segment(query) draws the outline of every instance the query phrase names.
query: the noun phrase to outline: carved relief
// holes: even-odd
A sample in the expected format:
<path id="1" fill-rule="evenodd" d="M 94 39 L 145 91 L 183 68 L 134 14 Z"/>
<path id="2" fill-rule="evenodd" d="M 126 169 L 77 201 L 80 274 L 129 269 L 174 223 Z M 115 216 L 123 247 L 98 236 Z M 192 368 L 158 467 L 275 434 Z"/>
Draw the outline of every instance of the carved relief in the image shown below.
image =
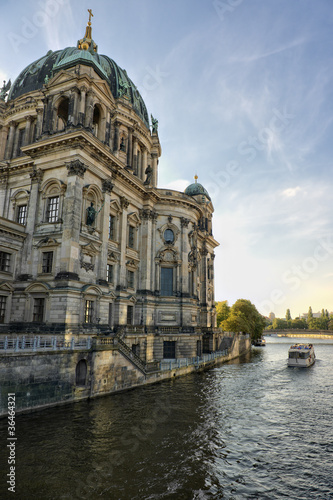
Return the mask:
<path id="1" fill-rule="evenodd" d="M 121 197 L 120 198 L 121 207 L 124 209 L 127 209 L 129 205 L 129 200 L 127 199 L 123 196 Z"/>
<path id="2" fill-rule="evenodd" d="M 74 160 L 67 164 L 66 165 L 68 172 L 68 176 L 72 175 L 76 175 L 82 178 L 84 177 L 84 174 L 86 171 L 87 170 L 85 166 L 81 161 L 77 159 L 78 160 Z"/>
<path id="3" fill-rule="evenodd" d="M 110 179 L 106 179 L 102 180 L 102 191 L 110 194 L 114 186 Z"/>
<path id="4" fill-rule="evenodd" d="M 32 183 L 39 183 L 42 181 L 43 177 L 43 172 L 41 169 L 37 169 L 34 167 L 32 172 L 29 174 L 31 179 Z"/>

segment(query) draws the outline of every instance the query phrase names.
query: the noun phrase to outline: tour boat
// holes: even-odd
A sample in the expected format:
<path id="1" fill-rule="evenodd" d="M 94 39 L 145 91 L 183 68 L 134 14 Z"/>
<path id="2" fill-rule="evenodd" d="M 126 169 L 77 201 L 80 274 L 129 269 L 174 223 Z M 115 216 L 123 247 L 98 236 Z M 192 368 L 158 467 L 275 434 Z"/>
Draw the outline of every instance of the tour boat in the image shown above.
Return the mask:
<path id="1" fill-rule="evenodd" d="M 314 364 L 315 360 L 315 354 L 313 344 L 304 344 L 298 343 L 292 345 L 289 349 L 288 366 L 293 367 L 308 367 Z"/>
<path id="2" fill-rule="evenodd" d="M 260 339 L 256 339 L 252 341 L 252 345 L 255 346 L 260 346 L 262 347 L 266 345 L 266 340 L 263 338 L 258 338 Z"/>

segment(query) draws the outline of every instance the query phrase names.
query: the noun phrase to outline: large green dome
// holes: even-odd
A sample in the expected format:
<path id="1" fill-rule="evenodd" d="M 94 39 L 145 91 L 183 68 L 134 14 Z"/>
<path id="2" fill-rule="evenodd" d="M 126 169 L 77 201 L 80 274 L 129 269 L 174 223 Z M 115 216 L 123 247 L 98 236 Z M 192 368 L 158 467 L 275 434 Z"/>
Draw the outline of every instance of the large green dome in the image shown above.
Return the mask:
<path id="1" fill-rule="evenodd" d="M 76 47 L 68 47 L 64 49 L 56 51 L 50 51 L 44 56 L 27 66 L 19 75 L 12 86 L 8 100 L 12 100 L 22 95 L 42 88 L 46 80 L 54 75 L 58 70 L 68 68 L 78 64 L 84 64 L 93 67 L 100 77 L 107 81 L 114 98 L 124 97 L 131 102 L 136 113 L 144 122 L 149 129 L 149 122 L 147 110 L 144 102 L 134 83 L 129 78 L 125 70 L 121 69 L 114 61 L 107 56 L 101 55 L 94 51 L 82 50 Z"/>
<path id="2" fill-rule="evenodd" d="M 191 196 L 202 195 L 206 196 L 211 202 L 211 199 L 206 189 L 199 183 L 196 182 L 191 184 L 185 189 L 185 194 Z"/>

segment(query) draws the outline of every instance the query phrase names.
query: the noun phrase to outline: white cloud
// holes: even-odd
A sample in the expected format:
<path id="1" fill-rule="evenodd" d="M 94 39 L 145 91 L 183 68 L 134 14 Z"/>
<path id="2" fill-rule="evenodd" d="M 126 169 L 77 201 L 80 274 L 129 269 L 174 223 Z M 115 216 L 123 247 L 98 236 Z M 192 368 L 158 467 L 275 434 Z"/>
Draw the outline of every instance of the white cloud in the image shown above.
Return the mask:
<path id="1" fill-rule="evenodd" d="M 302 189 L 298 186 L 294 188 L 289 188 L 285 189 L 282 193 L 282 195 L 288 198 L 293 197 L 295 197 L 301 190 Z"/>

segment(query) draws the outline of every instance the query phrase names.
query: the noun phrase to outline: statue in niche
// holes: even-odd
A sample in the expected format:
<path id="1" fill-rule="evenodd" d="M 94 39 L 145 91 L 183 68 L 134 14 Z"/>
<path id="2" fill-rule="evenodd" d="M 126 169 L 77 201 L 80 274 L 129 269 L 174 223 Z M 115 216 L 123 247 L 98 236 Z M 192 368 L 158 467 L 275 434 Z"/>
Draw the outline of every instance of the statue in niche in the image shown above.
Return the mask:
<path id="1" fill-rule="evenodd" d="M 145 182 L 144 180 L 144 185 L 150 185 L 151 183 L 153 171 L 152 167 L 149 164 L 145 171 L 146 177 Z"/>
<path id="2" fill-rule="evenodd" d="M 158 120 L 153 117 L 153 115 L 151 115 L 152 127 L 152 133 L 157 133 L 158 129 Z"/>
<path id="3" fill-rule="evenodd" d="M 124 138 L 121 139 L 120 148 L 119 147 L 120 151 L 124 151 L 125 153 L 126 149 Z"/>
<path id="4" fill-rule="evenodd" d="M 98 214 L 102 209 L 105 203 L 105 200 L 102 205 L 98 211 L 94 208 L 94 204 L 92 201 L 90 207 L 87 208 L 87 215 L 86 222 L 87 226 L 91 226 L 94 224 L 96 217 Z"/>
<path id="5" fill-rule="evenodd" d="M 88 226 L 92 226 L 95 220 L 96 216 L 96 209 L 94 208 L 94 204 L 92 201 L 90 207 L 87 208 L 87 216 L 86 223 Z"/>

